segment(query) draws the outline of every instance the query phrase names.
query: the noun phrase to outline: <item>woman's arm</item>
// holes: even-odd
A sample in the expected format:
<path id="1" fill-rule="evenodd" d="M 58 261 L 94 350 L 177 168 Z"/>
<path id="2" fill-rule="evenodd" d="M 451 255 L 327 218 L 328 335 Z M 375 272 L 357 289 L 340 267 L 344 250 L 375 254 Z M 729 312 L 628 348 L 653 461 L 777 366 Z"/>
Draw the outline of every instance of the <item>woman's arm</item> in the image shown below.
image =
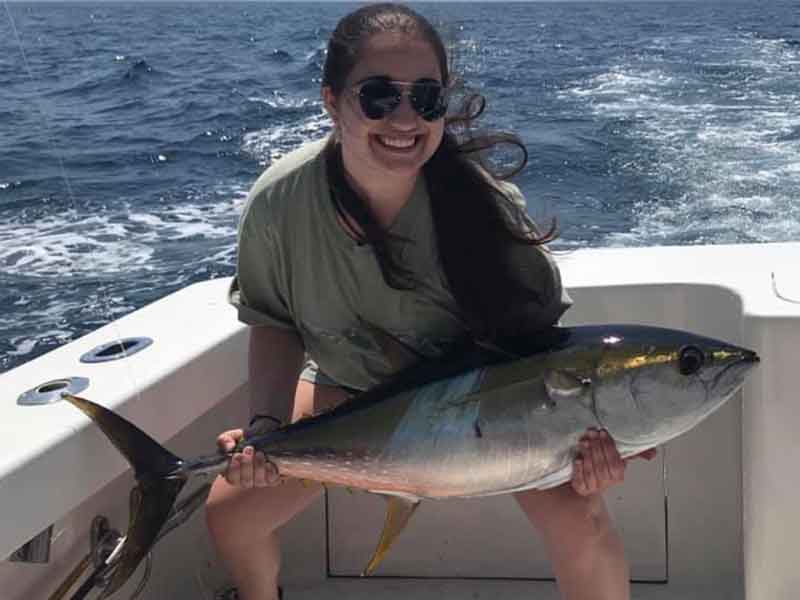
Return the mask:
<path id="1" fill-rule="evenodd" d="M 300 338 L 296 331 L 266 326 L 255 326 L 250 328 L 249 356 L 248 364 L 250 387 L 250 409 L 251 417 L 255 415 L 268 415 L 276 418 L 285 423 L 289 421 L 292 414 L 295 392 L 304 357 L 304 349 Z"/>

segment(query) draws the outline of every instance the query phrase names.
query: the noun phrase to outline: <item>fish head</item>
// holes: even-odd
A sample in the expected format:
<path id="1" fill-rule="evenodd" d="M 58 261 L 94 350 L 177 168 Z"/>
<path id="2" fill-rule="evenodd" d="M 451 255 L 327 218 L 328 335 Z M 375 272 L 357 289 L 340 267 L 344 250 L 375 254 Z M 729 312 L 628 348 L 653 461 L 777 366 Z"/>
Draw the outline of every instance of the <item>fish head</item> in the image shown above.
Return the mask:
<path id="1" fill-rule="evenodd" d="M 633 446 L 654 446 L 674 438 L 692 428 L 719 408 L 741 388 L 746 376 L 759 360 L 755 352 L 726 342 L 682 331 L 640 326 L 621 326 L 598 332 L 594 340 L 586 341 L 590 352 L 594 357 L 590 376 L 591 400 L 597 419 L 617 442 Z"/>

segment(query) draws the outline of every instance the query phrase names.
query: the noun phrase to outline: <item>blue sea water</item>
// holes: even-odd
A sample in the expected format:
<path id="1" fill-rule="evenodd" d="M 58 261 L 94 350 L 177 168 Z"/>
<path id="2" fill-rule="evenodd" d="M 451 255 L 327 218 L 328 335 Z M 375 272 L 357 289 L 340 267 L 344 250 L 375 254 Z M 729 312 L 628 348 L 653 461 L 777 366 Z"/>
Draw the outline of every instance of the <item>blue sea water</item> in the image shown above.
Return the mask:
<path id="1" fill-rule="evenodd" d="M 334 3 L 38 3 L 0 5 L 0 373 L 188 284 L 234 273 L 236 223 L 248 188 L 266 165 L 305 141 L 325 135 L 331 129 L 318 97 L 326 39 L 338 19 L 357 5 Z M 431 3 L 413 5 L 437 24 L 452 48 L 454 66 L 468 86 L 483 93 L 489 101 L 484 126 L 516 131 L 525 142 L 531 159 L 516 181 L 528 197 L 529 211 L 538 218 L 558 217 L 561 248 L 757 242 L 800 239 L 800 4 L 781 1 L 738 3 Z"/>

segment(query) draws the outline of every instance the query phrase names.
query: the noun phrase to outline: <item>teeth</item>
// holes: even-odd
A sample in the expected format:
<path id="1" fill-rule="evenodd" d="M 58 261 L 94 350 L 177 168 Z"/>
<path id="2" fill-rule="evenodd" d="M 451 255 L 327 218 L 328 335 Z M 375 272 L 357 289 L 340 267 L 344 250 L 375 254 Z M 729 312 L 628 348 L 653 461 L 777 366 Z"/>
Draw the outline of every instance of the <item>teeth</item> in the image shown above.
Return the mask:
<path id="1" fill-rule="evenodd" d="M 415 141 L 415 137 L 393 138 L 380 136 L 380 141 L 384 144 L 388 146 L 399 148 L 408 148 L 414 145 Z"/>

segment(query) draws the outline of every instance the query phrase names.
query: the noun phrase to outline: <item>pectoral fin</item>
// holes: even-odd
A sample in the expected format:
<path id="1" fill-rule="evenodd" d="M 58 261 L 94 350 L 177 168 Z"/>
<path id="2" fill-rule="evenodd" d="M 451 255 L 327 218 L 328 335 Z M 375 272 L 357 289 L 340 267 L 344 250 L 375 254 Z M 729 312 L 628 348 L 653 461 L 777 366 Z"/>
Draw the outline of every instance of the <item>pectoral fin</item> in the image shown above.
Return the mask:
<path id="1" fill-rule="evenodd" d="M 383 495 L 387 502 L 387 510 L 385 522 L 377 548 L 367 566 L 362 572 L 362 576 L 369 576 L 379 565 L 396 539 L 405 527 L 420 502 L 419 498 L 408 496 L 387 495 L 380 492 L 373 492 Z"/>

